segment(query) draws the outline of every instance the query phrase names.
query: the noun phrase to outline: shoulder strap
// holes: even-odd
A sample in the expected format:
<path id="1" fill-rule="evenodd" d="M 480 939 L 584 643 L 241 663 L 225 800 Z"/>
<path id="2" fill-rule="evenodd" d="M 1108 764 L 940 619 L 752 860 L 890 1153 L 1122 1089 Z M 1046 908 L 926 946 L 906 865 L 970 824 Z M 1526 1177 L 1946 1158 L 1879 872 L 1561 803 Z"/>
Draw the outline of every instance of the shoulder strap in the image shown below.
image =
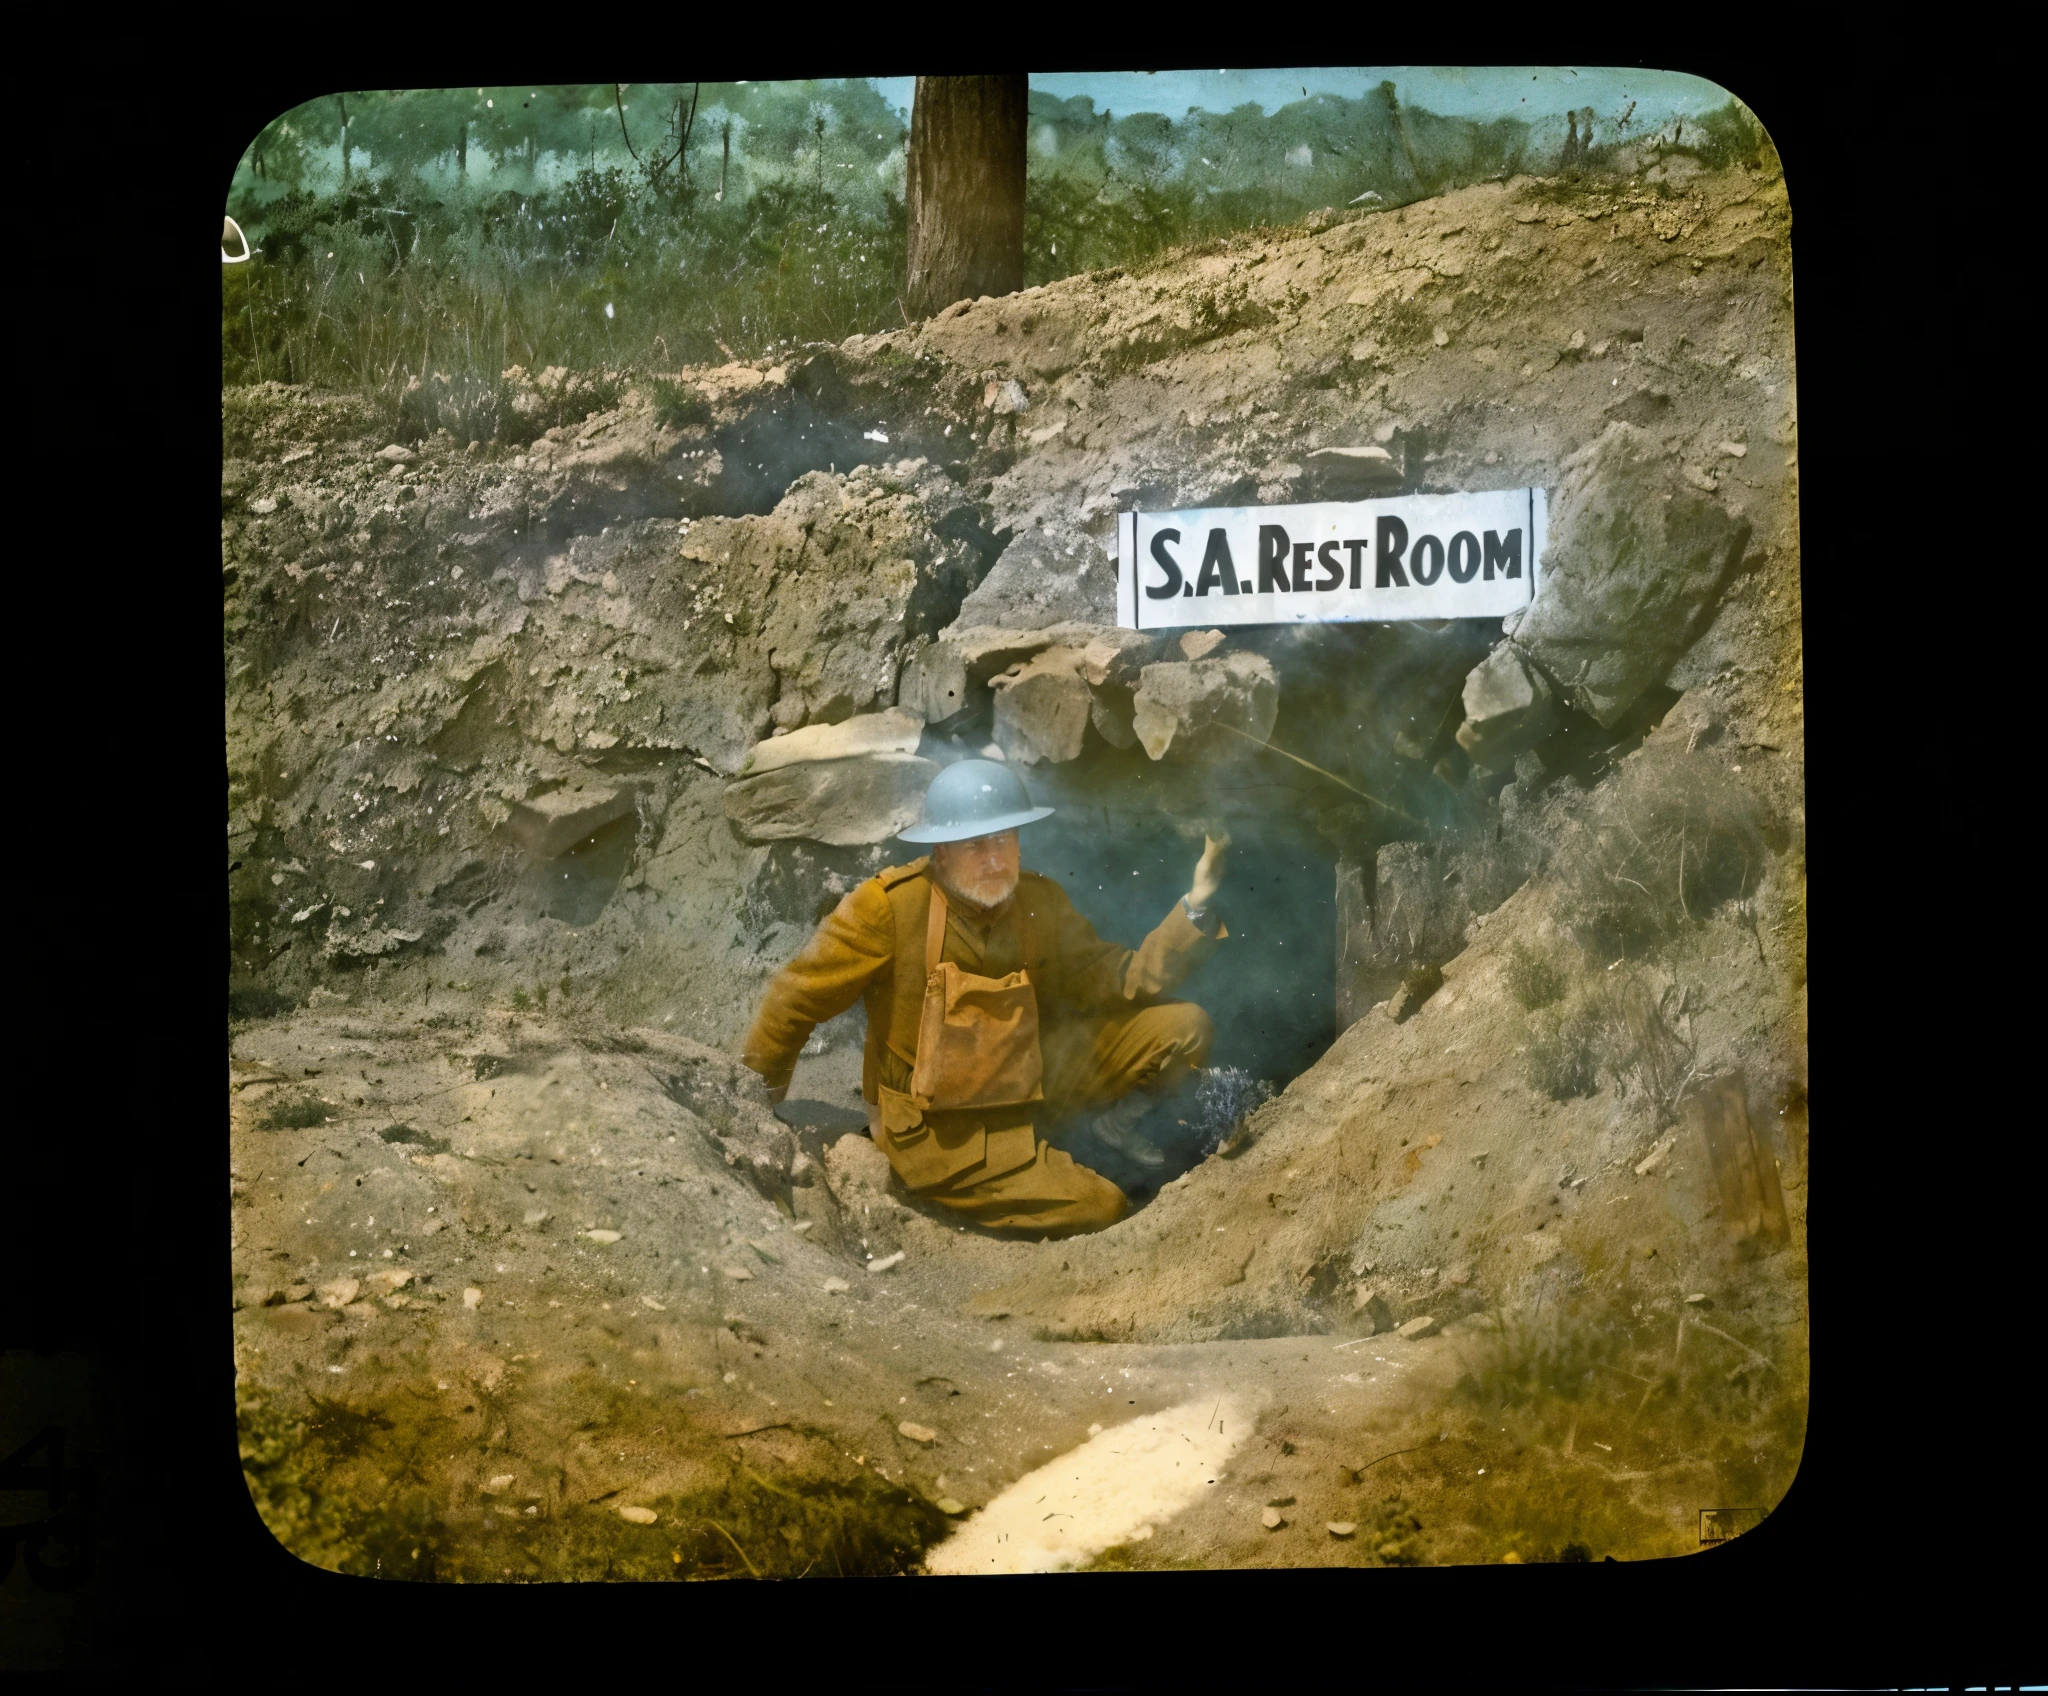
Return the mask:
<path id="1" fill-rule="evenodd" d="M 928 976 L 937 969 L 943 955 L 948 908 L 944 895 L 936 880 L 932 878 L 926 944 L 926 972 Z"/>
<path id="2" fill-rule="evenodd" d="M 1023 964 L 1026 975 L 1036 983 L 1038 960 L 1035 913 L 1030 903 L 1026 902 L 1019 906 L 1022 936 Z"/>

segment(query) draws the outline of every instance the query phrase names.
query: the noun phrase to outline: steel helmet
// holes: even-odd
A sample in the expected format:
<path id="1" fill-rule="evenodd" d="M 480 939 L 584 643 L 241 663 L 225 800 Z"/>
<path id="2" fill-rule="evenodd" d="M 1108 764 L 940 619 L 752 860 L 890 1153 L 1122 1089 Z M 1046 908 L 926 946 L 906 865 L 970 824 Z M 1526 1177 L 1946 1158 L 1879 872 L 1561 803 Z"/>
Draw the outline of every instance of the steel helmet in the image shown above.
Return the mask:
<path id="1" fill-rule="evenodd" d="M 983 759 L 965 759 L 945 767 L 932 781 L 924 798 L 922 818 L 917 825 L 898 833 L 901 840 L 922 844 L 942 844 L 997 834 L 1047 817 L 1055 810 L 1048 806 L 1034 807 L 1020 778 L 1006 765 Z"/>

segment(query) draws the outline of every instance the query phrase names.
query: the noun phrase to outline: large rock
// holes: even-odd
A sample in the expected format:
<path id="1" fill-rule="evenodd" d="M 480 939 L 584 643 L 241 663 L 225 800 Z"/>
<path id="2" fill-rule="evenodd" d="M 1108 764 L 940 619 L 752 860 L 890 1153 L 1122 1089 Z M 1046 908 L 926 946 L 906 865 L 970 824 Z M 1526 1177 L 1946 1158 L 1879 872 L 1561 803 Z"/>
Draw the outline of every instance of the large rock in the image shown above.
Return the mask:
<path id="1" fill-rule="evenodd" d="M 535 859 L 549 859 L 558 856 L 635 809 L 635 794 L 631 786 L 613 785 L 593 779 L 578 779 L 557 790 L 517 803 L 505 825 L 506 832 Z"/>
<path id="2" fill-rule="evenodd" d="M 1404 977 L 1416 966 L 1440 966 L 1462 951 L 1473 912 L 1463 878 L 1446 881 L 1446 866 L 1424 843 L 1398 842 L 1381 846 L 1370 862 L 1343 861 L 1337 870 L 1337 992 L 1339 1029 L 1346 1028 L 1380 1002 L 1402 991 Z"/>
<path id="3" fill-rule="evenodd" d="M 1161 651 L 1162 639 L 1158 634 L 1118 628 L 1102 631 L 1082 647 L 1079 668 L 1082 679 L 1092 686 L 1120 686 L 1127 689 L 1135 687 L 1142 669 Z M 1189 653 L 1181 657 L 1200 657 Z"/>
<path id="4" fill-rule="evenodd" d="M 1616 423 L 1566 463 L 1550 521 L 1536 599 L 1512 627 L 1513 640 L 1557 684 L 1567 700 L 1606 726 L 1616 722 L 1643 689 L 1659 681 L 1699 634 L 1741 561 L 1751 526 L 1685 483 L 1650 438 L 1629 423 Z"/>
<path id="5" fill-rule="evenodd" d="M 936 762 L 906 753 L 876 753 L 790 765 L 728 784 L 723 797 L 726 815 L 745 838 L 759 842 L 801 838 L 833 846 L 854 846 L 882 842 L 917 821 L 927 786 L 940 769 Z"/>
<path id="6" fill-rule="evenodd" d="M 896 704 L 900 658 L 918 638 L 934 635 L 981 573 L 983 555 L 958 517 L 973 511 L 947 479 L 916 461 L 884 472 L 866 466 L 845 477 L 813 472 L 797 479 L 771 514 L 698 520 L 679 549 L 690 590 L 686 616 L 734 637 L 730 666 L 773 671 L 772 721 L 785 729 L 840 720 Z"/>
<path id="7" fill-rule="evenodd" d="M 957 624 L 949 628 L 938 641 L 915 646 L 905 654 L 897 702 L 908 711 L 922 714 L 927 723 L 940 724 L 989 703 L 984 690 L 994 677 L 1047 648 L 1059 645 L 1085 647 L 1106 633 L 1095 624 L 1054 624 L 1038 630 Z"/>
<path id="8" fill-rule="evenodd" d="M 1512 642 L 1502 642 L 1468 674 L 1463 687 L 1464 720 L 1456 733 L 1458 743 L 1475 763 L 1492 771 L 1510 770 L 1517 755 L 1536 745 L 1557 723 L 1560 715 L 1556 693 L 1547 679 Z"/>
<path id="9" fill-rule="evenodd" d="M 1047 649 L 989 681 L 994 695 L 994 739 L 1008 759 L 1025 764 L 1067 762 L 1081 753 L 1095 703 L 1093 693 L 1080 674 L 1081 650 L 1059 645 Z"/>
<path id="10" fill-rule="evenodd" d="M 1116 571 L 1113 551 L 1105 551 L 1104 542 L 1077 529 L 1061 527 L 1027 529 L 1010 542 L 979 585 L 961 602 L 958 627 L 986 626 L 1026 632 L 1069 621 L 1115 626 Z"/>
<path id="11" fill-rule="evenodd" d="M 924 723 L 922 717 L 897 706 L 880 713 L 861 715 L 837 723 L 813 725 L 760 742 L 750 752 L 741 769 L 741 776 L 755 776 L 790 765 L 879 753 L 916 753 Z"/>
<path id="12" fill-rule="evenodd" d="M 1261 744 L 1269 739 L 1277 712 L 1278 690 L 1271 663 L 1261 654 L 1237 653 L 1199 660 L 1156 663 L 1143 667 L 1134 699 L 1133 730 L 1151 760 L 1161 760 L 1175 743 L 1242 741 L 1246 736 Z"/>

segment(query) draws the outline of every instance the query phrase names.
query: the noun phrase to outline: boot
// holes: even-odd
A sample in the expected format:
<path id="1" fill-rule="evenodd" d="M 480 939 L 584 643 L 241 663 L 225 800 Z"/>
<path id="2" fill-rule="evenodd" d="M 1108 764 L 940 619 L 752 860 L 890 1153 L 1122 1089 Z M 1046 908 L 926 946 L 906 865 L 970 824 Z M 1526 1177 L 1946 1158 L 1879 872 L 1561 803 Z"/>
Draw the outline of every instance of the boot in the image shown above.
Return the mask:
<path id="1" fill-rule="evenodd" d="M 1134 1091 L 1112 1103 L 1097 1115 L 1092 1126 L 1095 1135 L 1112 1150 L 1143 1168 L 1158 1168 L 1166 1163 L 1166 1154 L 1134 1128 L 1155 1103 L 1143 1092 Z"/>

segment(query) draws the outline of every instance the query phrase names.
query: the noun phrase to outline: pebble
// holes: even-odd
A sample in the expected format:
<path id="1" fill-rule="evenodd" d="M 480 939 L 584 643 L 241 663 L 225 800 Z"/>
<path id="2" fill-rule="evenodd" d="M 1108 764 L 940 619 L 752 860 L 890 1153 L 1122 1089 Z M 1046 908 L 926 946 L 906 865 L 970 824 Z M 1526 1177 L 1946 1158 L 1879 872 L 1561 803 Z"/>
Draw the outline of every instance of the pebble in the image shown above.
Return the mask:
<path id="1" fill-rule="evenodd" d="M 742 1267 L 734 1267 L 721 1265 L 718 1270 L 729 1279 L 736 1281 L 752 1281 L 755 1275 L 750 1269 Z"/>
<path id="2" fill-rule="evenodd" d="M 1326 1529 L 1331 1536 L 1341 1539 L 1352 1537 L 1357 1529 L 1355 1522 L 1326 1522 Z"/>
<path id="3" fill-rule="evenodd" d="M 516 1481 L 515 1475 L 496 1475 L 483 1487 L 484 1493 L 492 1494 L 499 1493 L 510 1489 Z"/>
<path id="4" fill-rule="evenodd" d="M 480 1307 L 483 1299 L 482 1292 L 473 1286 L 464 1289 L 462 1298 L 465 1309 L 474 1310 Z"/>
<path id="5" fill-rule="evenodd" d="M 654 1511 L 641 1506 L 629 1505 L 620 1505 L 616 1511 L 621 1518 L 638 1525 L 651 1525 L 657 1523 L 659 1517 Z"/>
<path id="6" fill-rule="evenodd" d="M 1511 1550 L 1502 1557 L 1502 1564 L 1523 1564 L 1522 1559 L 1516 1551 Z"/>
<path id="7" fill-rule="evenodd" d="M 640 1299 L 643 1306 L 653 1311 L 660 1312 L 667 1312 L 666 1306 L 651 1296 L 643 1295 Z"/>
<path id="8" fill-rule="evenodd" d="M 942 1513 L 951 1516 L 960 1516 L 968 1511 L 966 1505 L 949 1496 L 941 1496 L 934 1504 Z"/>
<path id="9" fill-rule="evenodd" d="M 1708 1299 L 1704 1292 L 1687 1295 L 1684 1299 L 1687 1304 L 1694 1305 L 1704 1304 Z"/>
<path id="10" fill-rule="evenodd" d="M 933 1429 L 914 1422 L 906 1421 L 900 1423 L 897 1428 L 900 1434 L 912 1441 L 925 1445 L 929 1445 L 937 1440 L 938 1433 Z"/>
<path id="11" fill-rule="evenodd" d="M 846 1281 L 837 1277 L 828 1277 L 822 1287 L 824 1292 L 829 1294 L 846 1292 L 851 1288 L 850 1284 Z"/>
<path id="12" fill-rule="evenodd" d="M 867 1269 L 872 1275 L 888 1271 L 900 1264 L 906 1259 L 906 1252 L 901 1250 L 868 1263 Z"/>
<path id="13" fill-rule="evenodd" d="M 1261 1524 L 1270 1531 L 1276 1530 L 1284 1526 L 1286 1522 L 1278 1509 L 1267 1506 L 1261 1513 Z"/>
<path id="14" fill-rule="evenodd" d="M 1427 1315 L 1421 1315 L 1410 1319 L 1398 1327 L 1398 1334 L 1405 1339 L 1415 1339 L 1433 1334 L 1439 1327 L 1437 1318 Z"/>
<path id="15" fill-rule="evenodd" d="M 601 1244 L 608 1244 L 617 1242 L 622 1239 L 622 1233 L 616 1231 L 603 1229 L 593 1229 L 583 1233 L 588 1239 Z"/>
<path id="16" fill-rule="evenodd" d="M 523 1224 L 529 1228 L 543 1224 L 552 1216 L 549 1211 L 543 1208 L 528 1209 L 523 1216 Z"/>
<path id="17" fill-rule="evenodd" d="M 333 1309 L 343 1308 L 356 1299 L 361 1287 L 357 1279 L 345 1278 L 320 1286 L 318 1293 L 324 1305 Z"/>

